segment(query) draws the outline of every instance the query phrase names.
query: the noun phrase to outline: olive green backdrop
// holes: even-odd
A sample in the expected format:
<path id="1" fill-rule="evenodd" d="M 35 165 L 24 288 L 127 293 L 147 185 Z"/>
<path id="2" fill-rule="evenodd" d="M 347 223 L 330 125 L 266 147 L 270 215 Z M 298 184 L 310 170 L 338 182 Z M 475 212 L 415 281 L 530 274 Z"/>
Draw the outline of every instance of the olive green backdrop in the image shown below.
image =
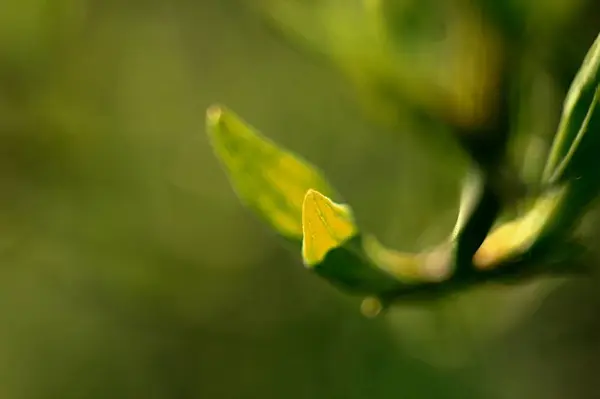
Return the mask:
<path id="1" fill-rule="evenodd" d="M 376 232 L 387 245 L 410 250 L 433 243 L 448 233 L 453 226 L 465 157 L 450 140 L 425 140 L 410 122 L 393 128 L 366 111 L 350 84 L 324 59 L 286 41 L 247 4 L 235 0 L 185 1 L 4 0 L 0 5 L 0 351 L 0 397 L 8 399 L 130 398 L 159 399 L 192 398 L 341 398 L 429 398 L 552 399 L 597 397 L 597 374 L 600 370 L 600 295 L 593 278 L 577 282 L 540 282 L 513 288 L 488 287 L 448 302 L 421 308 L 399 308 L 373 321 L 360 316 L 360 298 L 349 298 L 303 269 L 299 255 L 287 251 L 273 234 L 240 205 L 209 146 L 204 130 L 204 110 L 214 102 L 225 104 L 264 133 L 320 166 L 352 205 L 365 229 Z M 528 37 L 526 44 L 543 55 L 544 65 L 532 64 L 529 75 L 521 76 L 523 91 L 530 96 L 521 119 L 523 128 L 547 144 L 555 127 L 565 89 L 600 27 L 600 9 L 594 0 L 506 1 L 479 1 L 485 11 L 515 41 Z M 517 27 L 524 16 L 533 18 L 524 34 Z M 558 66 L 549 78 L 547 65 Z"/>

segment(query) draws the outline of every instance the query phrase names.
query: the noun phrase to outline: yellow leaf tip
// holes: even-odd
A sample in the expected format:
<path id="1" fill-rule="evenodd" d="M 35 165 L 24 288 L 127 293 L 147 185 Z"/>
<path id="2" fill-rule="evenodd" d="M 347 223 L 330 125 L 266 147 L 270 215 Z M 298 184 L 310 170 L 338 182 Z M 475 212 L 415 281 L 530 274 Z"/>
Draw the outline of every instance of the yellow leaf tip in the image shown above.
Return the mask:
<path id="1" fill-rule="evenodd" d="M 324 196 L 317 191 L 317 190 L 310 188 L 306 192 L 304 201 L 306 202 L 308 198 L 309 199 L 313 199 L 318 196 L 319 196 L 323 197 Z"/>
<path id="2" fill-rule="evenodd" d="M 303 203 L 303 209 L 309 209 L 322 210 L 326 207 L 341 207 L 329 198 L 315 189 L 310 188 L 306 192 Z"/>
<path id="3" fill-rule="evenodd" d="M 303 231 L 305 236 L 311 233 L 311 230 L 316 224 L 325 226 L 326 224 L 323 218 L 323 212 L 324 208 L 331 204 L 335 205 L 331 200 L 313 188 L 307 190 L 302 203 L 302 217 Z"/>
<path id="4" fill-rule="evenodd" d="M 213 124 L 217 124 L 220 120 L 224 111 L 223 107 L 220 105 L 216 104 L 209 107 L 206 112 L 206 119 L 209 123 Z"/>
<path id="5" fill-rule="evenodd" d="M 312 189 L 308 189 L 304 197 L 302 207 L 303 212 L 308 211 L 317 212 L 322 205 L 327 203 L 332 201 L 331 200 L 316 190 L 311 188 Z"/>
<path id="6" fill-rule="evenodd" d="M 303 237 L 302 252 L 304 263 L 308 266 L 313 266 L 321 262 L 330 251 L 339 246 L 345 241 L 357 233 L 350 210 L 347 206 L 337 204 L 327 197 L 316 190 L 310 188 L 305 195 L 302 208 L 302 225 Z"/>

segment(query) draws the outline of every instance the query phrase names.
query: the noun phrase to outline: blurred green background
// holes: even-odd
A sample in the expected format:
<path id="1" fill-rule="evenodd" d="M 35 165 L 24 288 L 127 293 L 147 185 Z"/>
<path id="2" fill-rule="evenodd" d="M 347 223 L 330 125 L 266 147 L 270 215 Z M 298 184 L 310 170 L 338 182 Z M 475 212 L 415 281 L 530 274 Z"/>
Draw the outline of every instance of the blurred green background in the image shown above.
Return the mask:
<path id="1" fill-rule="evenodd" d="M 224 103 L 270 137 L 320 166 L 352 205 L 361 224 L 392 246 L 409 251 L 435 242 L 449 233 L 455 217 L 460 183 L 466 164 L 464 154 L 448 139 L 421 140 L 427 135 L 419 119 L 410 117 L 410 96 L 399 102 L 393 118 L 365 92 L 357 91 L 321 53 L 316 43 L 342 43 L 341 35 L 323 39 L 324 14 L 347 16 L 369 2 L 326 0 L 272 0 L 253 3 L 231 0 L 104 0 L 5 0 L 0 3 L 0 155 L 0 397 L 4 399 L 66 398 L 447 398 L 597 398 L 597 376 L 600 371 L 600 296 L 595 279 L 555 283 L 542 281 L 515 287 L 488 287 L 421 308 L 397 308 L 373 321 L 360 316 L 360 298 L 348 298 L 305 270 L 300 260 L 239 204 L 209 146 L 204 130 L 204 110 L 214 102 Z M 507 48 L 519 48 L 522 58 L 514 58 L 517 131 L 515 156 L 525 175 L 533 174 L 555 128 L 563 96 L 584 55 L 600 29 L 600 4 L 593 0 L 551 0 L 407 1 L 383 1 L 393 9 L 384 13 L 404 20 L 398 37 L 415 39 L 402 70 L 436 73 L 458 65 L 447 77 L 454 87 L 475 87 L 487 70 L 464 70 L 454 60 L 494 45 L 465 28 L 470 46 L 441 47 L 436 24 L 479 9 L 486 32 L 493 32 Z M 266 16 L 294 15 L 301 19 L 281 20 L 314 35 L 307 40 L 288 41 Z M 363 54 L 352 40 L 338 55 L 346 61 Z M 437 94 L 417 89 L 411 92 L 425 103 Z M 350 23 L 344 34 L 360 32 L 361 24 Z M 300 7 L 297 14 L 276 13 Z"/>

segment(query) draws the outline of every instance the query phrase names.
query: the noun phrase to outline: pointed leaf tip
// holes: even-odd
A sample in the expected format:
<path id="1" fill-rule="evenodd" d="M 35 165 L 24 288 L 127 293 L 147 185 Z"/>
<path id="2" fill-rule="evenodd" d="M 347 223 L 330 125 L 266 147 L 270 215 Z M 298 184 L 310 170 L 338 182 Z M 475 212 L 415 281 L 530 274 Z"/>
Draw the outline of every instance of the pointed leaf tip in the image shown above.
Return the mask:
<path id="1" fill-rule="evenodd" d="M 223 108 L 219 105 L 212 105 L 207 109 L 206 114 L 206 119 L 208 123 L 214 124 L 218 123 L 220 119 L 223 112 Z"/>
<path id="2" fill-rule="evenodd" d="M 354 222 L 350 208 L 347 205 L 337 204 L 324 195 L 313 189 L 309 189 L 304 198 L 302 210 L 302 223 L 303 233 L 302 254 L 305 265 L 309 266 L 313 266 L 321 262 L 329 252 L 357 234 L 358 230 Z"/>

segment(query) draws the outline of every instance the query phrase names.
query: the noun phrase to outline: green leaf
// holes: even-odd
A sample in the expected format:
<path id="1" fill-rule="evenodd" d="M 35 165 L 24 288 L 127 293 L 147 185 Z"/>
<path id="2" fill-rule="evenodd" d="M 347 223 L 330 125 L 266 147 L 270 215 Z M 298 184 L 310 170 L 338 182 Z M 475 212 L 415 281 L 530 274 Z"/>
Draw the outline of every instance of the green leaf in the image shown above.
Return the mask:
<path id="1" fill-rule="evenodd" d="M 230 182 L 241 201 L 252 210 L 282 236 L 299 244 L 303 237 L 302 222 L 302 208 L 305 195 L 309 189 L 315 189 L 329 196 L 339 197 L 318 169 L 297 155 L 276 144 L 262 135 L 232 112 L 221 106 L 213 106 L 207 110 L 206 122 L 207 130 L 214 152 L 223 165 Z"/>
<path id="2" fill-rule="evenodd" d="M 564 183 L 567 179 L 580 178 L 591 173 L 598 174 L 595 164 L 600 143 L 600 110 L 597 106 L 599 98 L 598 91 L 600 83 L 600 34 L 594 42 L 587 54 L 580 69 L 575 78 L 564 101 L 563 111 L 556 136 L 550 153 L 544 174 L 544 182 L 552 184 Z"/>
<path id="3" fill-rule="evenodd" d="M 555 203 L 541 234 L 542 244 L 546 241 L 558 240 L 570 233 L 572 229 L 586 213 L 600 191 L 600 169 L 597 165 L 597 159 L 600 152 L 600 64 L 600 34 L 590 48 L 571 86 L 564 102 L 562 114 L 557 133 L 554 139 L 543 177 L 543 184 L 559 187 L 562 191 Z"/>
<path id="4" fill-rule="evenodd" d="M 570 275 L 582 272 L 580 267 L 574 268 L 568 261 L 573 259 L 572 254 L 580 255 L 580 247 L 573 242 L 541 248 L 534 245 L 560 197 L 560 192 L 544 197 L 523 218 L 507 222 L 490 234 L 473 259 L 474 265 L 468 260 L 469 272 L 458 273 L 456 262 L 466 261 L 460 258 L 460 233 L 430 249 L 417 253 L 406 253 L 387 248 L 374 237 L 361 231 L 355 223 L 351 208 L 347 205 L 336 203 L 315 190 L 309 190 L 305 197 L 302 216 L 304 234 L 302 250 L 303 259 L 307 268 L 347 294 L 366 296 L 361 305 L 362 314 L 373 317 L 393 303 L 414 304 L 440 299 L 487 281 L 499 281 L 510 283 L 526 280 L 535 274 L 560 275 Z M 474 202 L 465 204 L 467 214 L 472 215 L 469 209 L 482 198 L 475 189 Z M 463 231 L 465 226 L 460 217 L 456 231 Z M 472 184 L 467 184 L 468 191 L 474 188 Z"/>

